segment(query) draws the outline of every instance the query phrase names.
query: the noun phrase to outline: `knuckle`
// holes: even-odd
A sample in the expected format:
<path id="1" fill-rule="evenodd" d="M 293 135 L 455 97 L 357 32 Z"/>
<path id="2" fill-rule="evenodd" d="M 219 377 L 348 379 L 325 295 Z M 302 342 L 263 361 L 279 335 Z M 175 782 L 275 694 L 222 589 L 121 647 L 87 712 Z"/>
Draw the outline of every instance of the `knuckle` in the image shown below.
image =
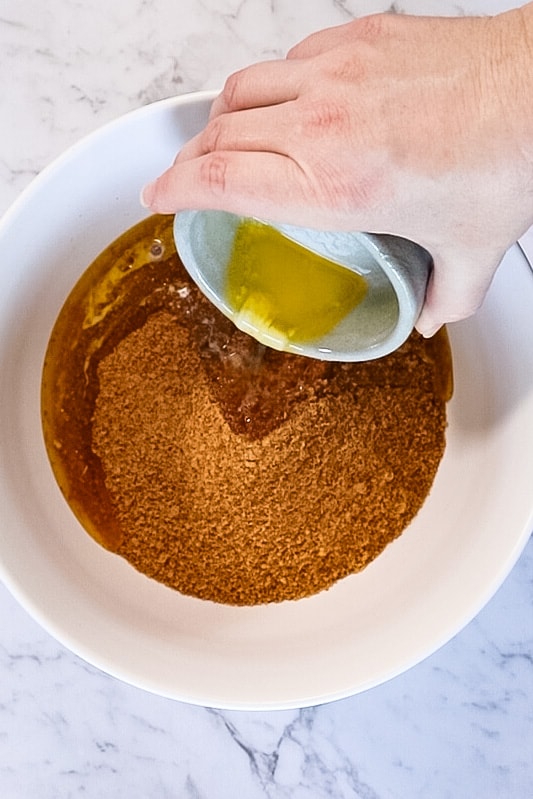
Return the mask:
<path id="1" fill-rule="evenodd" d="M 219 196 L 224 194 L 226 189 L 227 168 L 228 168 L 227 158 L 219 153 L 215 153 L 208 156 L 204 159 L 200 167 L 200 174 L 199 176 L 201 184 L 205 186 L 215 195 Z"/>
<path id="2" fill-rule="evenodd" d="M 378 14 L 372 14 L 361 17 L 353 22 L 354 28 L 354 32 L 357 38 L 372 43 L 379 39 L 382 39 L 386 34 L 388 30 L 390 22 L 390 14 L 380 13 Z"/>
<path id="3" fill-rule="evenodd" d="M 313 101 L 309 101 L 302 109 L 302 123 L 305 134 L 317 134 L 321 136 L 325 134 L 329 136 L 333 134 L 340 134 L 348 132 L 350 128 L 350 115 L 348 109 L 341 103 L 335 101 L 320 99 L 316 99 Z"/>
<path id="4" fill-rule="evenodd" d="M 351 84 L 361 83 L 369 76 L 374 67 L 374 58 L 372 46 L 368 42 L 356 40 L 354 43 L 337 48 L 334 54 L 324 53 L 319 56 L 316 61 L 316 69 L 318 74 L 311 76 L 315 79 L 323 80 L 324 76 L 329 81 Z"/>

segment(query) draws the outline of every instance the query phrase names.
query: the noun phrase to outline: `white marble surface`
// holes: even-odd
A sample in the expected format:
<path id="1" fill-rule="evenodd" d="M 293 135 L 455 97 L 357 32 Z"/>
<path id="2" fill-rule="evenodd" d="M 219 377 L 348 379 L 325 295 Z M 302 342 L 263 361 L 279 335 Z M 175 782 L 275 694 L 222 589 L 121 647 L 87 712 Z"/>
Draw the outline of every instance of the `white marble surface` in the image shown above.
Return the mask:
<path id="1" fill-rule="evenodd" d="M 329 705 L 299 711 L 232 713 L 187 706 L 143 692 L 102 674 L 67 651 L 32 621 L 0 585 L 0 796 L 4 799 L 112 798 L 267 799 L 466 799 L 478 794 L 485 799 L 528 799 L 533 793 L 533 549 L 532 541 L 499 592 L 473 622 L 444 648 L 407 673 L 367 693 Z M 139 105 L 180 92 L 220 86 L 229 72 L 254 60 L 278 56 L 308 32 L 365 13 L 390 9 L 390 2 L 373 0 L 179 0 L 123 0 L 120 4 L 102 0 L 51 0 L 47 3 L 0 0 L 0 213 L 45 165 L 74 141 L 107 121 Z M 393 4 L 393 10 L 415 13 L 493 13 L 518 4 L 501 0 L 406 0 Z"/>

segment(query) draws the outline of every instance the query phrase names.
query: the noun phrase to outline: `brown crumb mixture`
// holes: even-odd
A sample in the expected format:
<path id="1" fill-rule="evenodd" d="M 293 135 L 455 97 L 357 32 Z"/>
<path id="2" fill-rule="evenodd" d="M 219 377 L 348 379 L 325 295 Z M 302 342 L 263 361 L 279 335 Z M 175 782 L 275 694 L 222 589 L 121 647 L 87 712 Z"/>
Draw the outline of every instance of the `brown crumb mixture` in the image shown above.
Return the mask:
<path id="1" fill-rule="evenodd" d="M 381 360 L 360 364 L 327 364 L 258 348 L 244 341 L 229 349 L 199 346 L 198 333 L 184 327 L 171 312 L 162 309 L 126 337 L 98 365 L 99 388 L 92 424 L 92 447 L 102 464 L 105 480 L 123 534 L 116 550 L 140 571 L 186 594 L 228 604 L 245 605 L 300 598 L 327 588 L 342 577 L 361 570 L 403 531 L 425 501 L 445 448 L 447 378 L 443 380 L 439 346 L 414 334 L 398 352 Z M 285 376 L 282 391 L 277 376 L 280 368 Z"/>

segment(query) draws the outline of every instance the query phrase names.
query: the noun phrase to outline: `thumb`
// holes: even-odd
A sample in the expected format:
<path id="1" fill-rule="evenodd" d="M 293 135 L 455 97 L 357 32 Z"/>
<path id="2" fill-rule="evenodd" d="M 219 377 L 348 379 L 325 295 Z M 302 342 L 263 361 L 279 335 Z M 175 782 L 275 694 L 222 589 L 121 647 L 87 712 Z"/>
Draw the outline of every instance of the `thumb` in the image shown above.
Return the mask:
<path id="1" fill-rule="evenodd" d="M 457 321 L 468 317 L 475 313 L 481 305 L 490 286 L 493 277 L 504 253 L 490 253 L 478 251 L 459 252 L 454 250 L 433 254 L 434 266 L 429 281 L 424 305 L 415 327 L 424 337 L 431 337 L 444 323 Z"/>

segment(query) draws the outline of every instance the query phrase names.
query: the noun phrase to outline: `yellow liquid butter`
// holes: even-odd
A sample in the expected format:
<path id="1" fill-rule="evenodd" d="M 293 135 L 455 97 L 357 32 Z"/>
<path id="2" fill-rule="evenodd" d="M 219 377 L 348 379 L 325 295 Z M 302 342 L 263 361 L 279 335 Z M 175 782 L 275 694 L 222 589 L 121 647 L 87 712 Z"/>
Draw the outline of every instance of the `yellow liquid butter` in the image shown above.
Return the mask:
<path id="1" fill-rule="evenodd" d="M 225 290 L 227 301 L 235 311 L 234 320 L 238 327 L 249 332 L 265 344 L 282 350 L 287 343 L 303 343 L 319 339 L 329 332 L 363 300 L 367 291 L 367 282 L 362 276 L 304 248 L 286 237 L 270 226 L 254 220 L 245 220 L 237 228 L 227 269 Z"/>

